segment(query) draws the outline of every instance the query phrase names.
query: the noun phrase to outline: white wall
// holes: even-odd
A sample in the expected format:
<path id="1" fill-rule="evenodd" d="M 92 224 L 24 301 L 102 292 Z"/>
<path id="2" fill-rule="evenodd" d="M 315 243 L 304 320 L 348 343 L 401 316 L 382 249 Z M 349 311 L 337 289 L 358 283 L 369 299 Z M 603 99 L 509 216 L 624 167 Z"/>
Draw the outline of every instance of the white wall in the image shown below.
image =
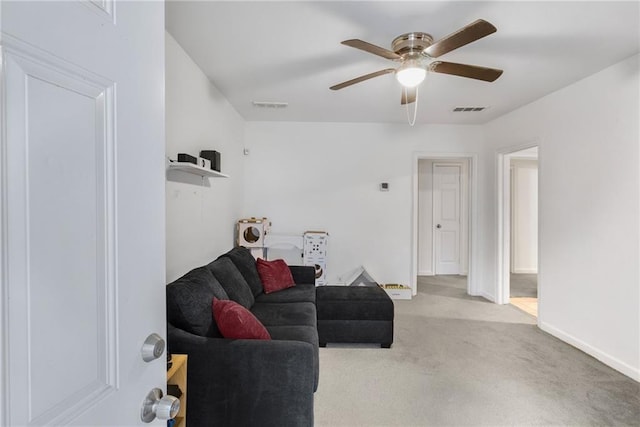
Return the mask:
<path id="1" fill-rule="evenodd" d="M 363 265 L 378 282 L 410 284 L 411 259 L 414 156 L 416 152 L 447 153 L 477 153 L 482 150 L 483 134 L 478 126 L 409 126 L 405 124 L 248 122 L 246 128 L 246 145 L 250 150 L 245 167 L 245 189 L 244 216 L 267 216 L 272 222 L 272 233 L 301 233 L 307 230 L 323 230 L 329 232 L 328 281 Z M 482 253 L 492 253 L 492 243 L 480 232 L 479 243 Z M 379 192 L 380 182 L 389 182 L 390 191 Z M 481 160 L 491 165 L 492 158 L 479 153 Z M 483 258 L 477 265 L 485 264 L 485 268 L 490 259 Z M 493 184 L 484 182 L 479 186 L 485 188 Z"/>
<path id="2" fill-rule="evenodd" d="M 205 178 L 181 172 L 168 172 L 166 185 L 167 269 L 167 283 L 193 268 L 203 265 L 233 247 L 234 227 L 240 216 L 243 188 L 243 157 L 244 121 L 177 43 L 170 34 L 166 33 L 166 152 L 168 157 L 176 159 L 177 153 L 184 152 L 197 156 L 202 149 L 218 150 L 221 154 L 222 173 L 230 174 L 230 178 Z"/>
<path id="3" fill-rule="evenodd" d="M 496 149 L 522 144 L 537 138 L 539 143 L 539 201 L 540 207 L 539 230 L 540 257 L 539 261 L 540 319 L 541 328 L 576 346 L 635 379 L 640 381 L 640 231 L 639 116 L 639 56 L 637 55 L 489 123 L 486 127 L 487 139 Z"/>
<path id="4" fill-rule="evenodd" d="M 538 240 L 538 167 L 537 160 L 512 159 L 511 158 L 511 207 L 512 211 L 511 224 L 511 272 L 523 274 L 537 274 Z"/>
<path id="5" fill-rule="evenodd" d="M 418 162 L 418 240 L 417 245 L 418 255 L 418 275 L 434 275 L 433 256 L 433 182 L 433 160 L 429 159 L 420 159 Z"/>

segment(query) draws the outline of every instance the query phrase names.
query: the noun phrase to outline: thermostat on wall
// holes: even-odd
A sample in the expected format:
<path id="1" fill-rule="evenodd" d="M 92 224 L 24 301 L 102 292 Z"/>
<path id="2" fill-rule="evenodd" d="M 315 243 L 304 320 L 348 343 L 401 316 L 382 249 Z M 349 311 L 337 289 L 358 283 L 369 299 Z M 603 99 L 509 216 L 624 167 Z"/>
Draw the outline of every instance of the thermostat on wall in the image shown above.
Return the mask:
<path id="1" fill-rule="evenodd" d="M 387 182 L 384 182 L 380 183 L 380 191 L 389 191 L 389 184 Z"/>

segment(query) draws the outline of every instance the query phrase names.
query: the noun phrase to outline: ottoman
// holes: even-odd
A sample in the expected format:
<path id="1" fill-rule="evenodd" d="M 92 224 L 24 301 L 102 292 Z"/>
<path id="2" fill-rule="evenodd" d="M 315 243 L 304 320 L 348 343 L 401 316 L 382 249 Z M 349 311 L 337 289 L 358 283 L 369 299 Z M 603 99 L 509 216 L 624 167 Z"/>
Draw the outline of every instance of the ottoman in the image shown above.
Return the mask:
<path id="1" fill-rule="evenodd" d="M 317 324 L 320 346 L 325 347 L 328 342 L 337 343 L 378 343 L 384 348 L 390 348 L 393 341 L 394 304 L 386 292 L 378 286 L 317 286 L 316 291 Z"/>

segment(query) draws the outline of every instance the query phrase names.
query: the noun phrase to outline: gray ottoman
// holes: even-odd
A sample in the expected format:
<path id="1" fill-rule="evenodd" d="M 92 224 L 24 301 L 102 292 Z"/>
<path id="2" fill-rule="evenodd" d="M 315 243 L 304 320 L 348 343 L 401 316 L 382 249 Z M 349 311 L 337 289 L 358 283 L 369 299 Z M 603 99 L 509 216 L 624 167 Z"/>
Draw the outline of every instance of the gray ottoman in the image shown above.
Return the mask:
<path id="1" fill-rule="evenodd" d="M 378 286 L 317 286 L 316 291 L 317 324 L 320 346 L 325 347 L 327 343 L 379 343 L 384 348 L 390 348 L 393 341 L 394 304 L 386 292 Z"/>

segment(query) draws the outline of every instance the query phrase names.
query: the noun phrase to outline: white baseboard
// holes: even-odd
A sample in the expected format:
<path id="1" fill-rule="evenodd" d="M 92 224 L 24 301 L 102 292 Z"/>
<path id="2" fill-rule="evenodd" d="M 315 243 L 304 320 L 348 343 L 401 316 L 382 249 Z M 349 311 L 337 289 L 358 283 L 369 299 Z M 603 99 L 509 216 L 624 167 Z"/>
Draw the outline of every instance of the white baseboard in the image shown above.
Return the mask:
<path id="1" fill-rule="evenodd" d="M 597 359 L 605 364 L 627 376 L 635 380 L 640 382 L 640 367 L 633 367 L 626 363 L 621 361 L 573 336 L 562 331 L 544 322 L 539 322 L 539 327 L 544 331 L 560 339 Z"/>
<path id="2" fill-rule="evenodd" d="M 420 276 L 433 276 L 435 275 L 434 272 L 429 270 L 430 271 L 419 271 L 418 274 Z"/>
<path id="3" fill-rule="evenodd" d="M 513 274 L 538 274 L 537 269 L 533 269 L 529 268 L 530 269 L 524 268 L 513 268 L 512 271 Z"/>
<path id="4" fill-rule="evenodd" d="M 417 274 L 420 276 L 435 276 L 435 273 L 432 271 L 419 271 Z M 457 274 L 463 276 L 468 276 L 468 271 L 462 271 Z"/>
<path id="5" fill-rule="evenodd" d="M 491 294 L 489 294 L 485 292 L 482 292 L 478 295 L 473 295 L 476 296 L 480 296 L 492 302 L 496 302 L 495 296 Z"/>

